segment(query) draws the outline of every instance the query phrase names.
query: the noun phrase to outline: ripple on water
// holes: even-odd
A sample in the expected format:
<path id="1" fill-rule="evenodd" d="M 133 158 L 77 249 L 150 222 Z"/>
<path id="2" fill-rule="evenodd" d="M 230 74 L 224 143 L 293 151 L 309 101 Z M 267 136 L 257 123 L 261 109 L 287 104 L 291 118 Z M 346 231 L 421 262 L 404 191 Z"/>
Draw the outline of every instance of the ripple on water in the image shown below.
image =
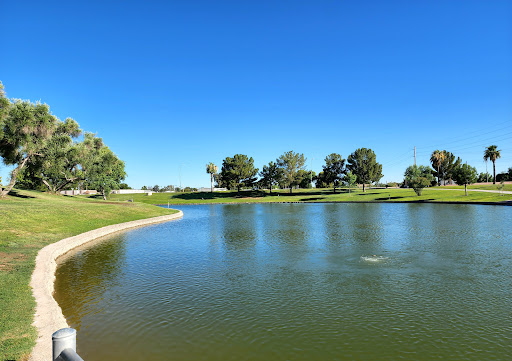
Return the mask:
<path id="1" fill-rule="evenodd" d="M 508 255 L 512 253 L 512 222 L 495 222 L 499 219 L 510 219 L 512 208 L 492 208 L 492 219 L 481 206 L 457 207 L 431 205 L 316 205 L 191 206 L 184 209 L 183 221 L 134 230 L 76 254 L 58 267 L 56 297 L 71 325 L 79 328 L 78 345 L 81 356 L 88 360 L 206 360 L 210 361 L 250 359 L 255 360 L 430 360 L 439 359 L 460 360 L 507 359 L 512 353 L 511 343 L 512 263 Z"/>

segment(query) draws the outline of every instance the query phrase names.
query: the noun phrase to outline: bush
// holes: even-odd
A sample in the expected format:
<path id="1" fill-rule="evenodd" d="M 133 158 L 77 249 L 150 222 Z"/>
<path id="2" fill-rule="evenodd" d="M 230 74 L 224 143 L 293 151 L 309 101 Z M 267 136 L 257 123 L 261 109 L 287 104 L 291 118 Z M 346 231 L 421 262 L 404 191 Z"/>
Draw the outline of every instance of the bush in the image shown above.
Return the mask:
<path id="1" fill-rule="evenodd" d="M 419 196 L 421 196 L 423 188 L 430 186 L 431 182 L 432 181 L 426 178 L 427 177 L 423 177 L 419 176 L 421 177 L 416 177 L 411 179 L 409 183 L 410 187 L 414 189 L 415 193 Z"/>
<path id="2" fill-rule="evenodd" d="M 508 172 L 503 172 L 496 175 L 496 182 L 508 181 L 511 180 Z"/>
<path id="3" fill-rule="evenodd" d="M 483 173 L 483 172 L 478 175 L 478 177 L 477 182 L 481 183 L 482 182 L 493 182 L 493 177 L 492 175 L 488 173 Z"/>

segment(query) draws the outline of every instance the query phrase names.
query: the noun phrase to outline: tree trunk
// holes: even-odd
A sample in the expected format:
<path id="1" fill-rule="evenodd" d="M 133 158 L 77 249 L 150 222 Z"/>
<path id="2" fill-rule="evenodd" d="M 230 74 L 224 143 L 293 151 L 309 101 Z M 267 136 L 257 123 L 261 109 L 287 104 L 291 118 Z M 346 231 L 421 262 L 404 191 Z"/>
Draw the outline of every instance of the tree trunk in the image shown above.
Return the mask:
<path id="1" fill-rule="evenodd" d="M 467 184 L 465 184 L 465 196 L 469 195 L 467 193 Z"/>
<path id="2" fill-rule="evenodd" d="M 290 194 L 292 194 L 292 185 L 290 185 Z"/>
<path id="3" fill-rule="evenodd" d="M 270 182 L 269 185 L 269 192 L 271 196 L 272 194 L 272 182 Z"/>
<path id="4" fill-rule="evenodd" d="M 56 186 L 55 192 L 59 192 L 61 190 L 66 186 L 71 183 L 77 180 L 79 178 L 74 178 L 66 180 L 66 182 L 57 187 Z"/>
<path id="5" fill-rule="evenodd" d="M 47 181 L 43 179 L 42 182 L 47 186 L 48 190 L 52 193 L 56 193 L 56 190 L 54 186 L 50 185 Z"/>
<path id="6" fill-rule="evenodd" d="M 3 189 L 0 194 L 0 198 L 2 198 L 6 197 L 9 192 L 11 191 L 14 186 L 16 182 L 17 175 L 19 172 L 24 166 L 28 160 L 30 156 L 31 155 L 27 155 L 18 166 L 12 172 L 10 181 L 6 188 Z"/>
<path id="7" fill-rule="evenodd" d="M 495 167 L 495 162 L 493 159 L 493 184 L 496 184 L 496 180 Z"/>
<path id="8" fill-rule="evenodd" d="M 102 190 L 103 201 L 104 199 L 106 202 L 107 198 L 106 195 L 105 190 Z"/>
<path id="9" fill-rule="evenodd" d="M 213 193 L 213 173 L 211 173 L 211 193 Z"/>
<path id="10" fill-rule="evenodd" d="M 333 193 L 336 193 L 336 188 L 334 185 L 333 189 Z"/>
<path id="11" fill-rule="evenodd" d="M 365 184 L 363 181 L 363 192 L 365 192 Z"/>

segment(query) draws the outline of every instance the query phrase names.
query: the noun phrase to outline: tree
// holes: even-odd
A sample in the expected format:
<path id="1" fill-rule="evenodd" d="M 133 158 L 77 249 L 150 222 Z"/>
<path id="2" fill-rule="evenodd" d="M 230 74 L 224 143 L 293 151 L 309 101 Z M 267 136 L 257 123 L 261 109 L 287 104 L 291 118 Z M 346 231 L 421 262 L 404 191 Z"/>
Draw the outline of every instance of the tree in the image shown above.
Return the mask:
<path id="1" fill-rule="evenodd" d="M 441 174 L 440 170 L 442 163 L 445 158 L 445 154 L 444 151 L 435 150 L 432 154 L 430 159 L 432 164 L 432 167 L 437 170 L 438 185 L 441 185 L 440 180 L 440 174 Z"/>
<path id="2" fill-rule="evenodd" d="M 8 113 L 11 103 L 5 94 L 4 87 L 1 81 L 0 82 L 0 143 L 3 137 L 4 121 Z M 0 176 L 0 196 L 2 193 L 3 187 L 1 181 L 2 183 L 2 179 Z"/>
<path id="3" fill-rule="evenodd" d="M 443 151 L 445 152 L 445 158 L 443 161 L 442 167 L 444 171 L 445 180 L 446 179 L 447 179 L 451 182 L 452 179 L 454 174 L 455 170 L 459 168 L 462 161 L 459 157 L 455 158 L 455 155 L 452 153 L 447 151 Z"/>
<path id="4" fill-rule="evenodd" d="M 460 185 L 464 184 L 465 188 L 465 194 L 467 197 L 467 185 L 470 184 L 475 183 L 477 180 L 477 173 L 478 175 L 476 168 L 470 166 L 466 164 L 463 164 L 457 168 L 453 173 L 453 178 L 458 185 Z"/>
<path id="5" fill-rule="evenodd" d="M 496 176 L 495 163 L 497 159 L 501 157 L 501 150 L 497 150 L 497 145 L 492 145 L 488 147 L 487 147 L 484 152 L 484 160 L 486 161 L 490 159 L 493 163 L 493 184 L 496 184 Z"/>
<path id="6" fill-rule="evenodd" d="M 299 170 L 298 172 L 298 176 L 300 180 L 298 184 L 299 187 L 304 189 L 308 189 L 312 188 L 312 180 L 316 180 L 316 175 L 314 171 Z"/>
<path id="7" fill-rule="evenodd" d="M 323 171 L 321 171 L 316 178 L 316 188 L 329 188 L 332 186 L 328 182 Z"/>
<path id="8" fill-rule="evenodd" d="M 0 82 L 0 139 L 2 139 L 2 135 L 4 122 L 8 114 L 11 103 L 5 94 L 4 87 L 1 81 Z"/>
<path id="9" fill-rule="evenodd" d="M 75 121 L 69 118 L 63 123 L 56 117 L 50 113 L 48 105 L 39 103 L 35 104 L 28 101 L 17 100 L 9 109 L 2 125 L 0 144 L 0 155 L 6 165 L 16 165 L 11 175 L 11 179 L 7 187 L 1 193 L 1 197 L 5 197 L 14 186 L 16 182 L 18 173 L 23 169 L 27 163 L 33 161 L 35 157 L 40 157 L 45 155 L 45 151 L 54 136 L 77 136 L 78 127 Z"/>
<path id="10" fill-rule="evenodd" d="M 478 176 L 477 182 L 481 183 L 482 182 L 488 182 L 490 178 L 491 182 L 492 182 L 494 178 L 493 177 L 491 174 L 487 173 L 485 173 L 481 172 Z"/>
<path id="11" fill-rule="evenodd" d="M 344 183 L 345 182 L 349 188 L 349 195 L 351 191 L 351 186 L 355 185 L 357 181 L 357 176 L 349 171 L 347 171 L 344 176 L 343 179 Z"/>
<path id="12" fill-rule="evenodd" d="M 382 165 L 376 162 L 376 156 L 374 152 L 370 149 L 364 148 L 359 148 L 348 157 L 348 163 L 347 167 L 357 178 L 357 182 L 363 184 L 363 192 L 365 192 L 365 184 L 370 184 L 373 182 L 377 182 L 383 177 L 382 172 Z"/>
<path id="13" fill-rule="evenodd" d="M 502 172 L 496 175 L 496 181 L 498 182 L 507 181 L 511 180 L 511 179 L 508 172 Z"/>
<path id="14" fill-rule="evenodd" d="M 106 200 L 107 195 L 110 194 L 113 189 L 119 188 L 121 181 L 125 179 L 126 173 L 124 169 L 124 162 L 118 159 L 118 157 L 106 146 L 102 146 L 97 152 L 95 156 L 91 158 L 89 163 L 86 166 L 86 180 L 89 186 L 94 188 L 102 194 L 104 200 Z"/>
<path id="15" fill-rule="evenodd" d="M 327 183 L 333 183 L 333 192 L 336 193 L 336 187 L 340 186 L 341 181 L 343 176 L 346 172 L 344 165 L 345 161 L 341 156 L 341 155 L 336 153 L 332 153 L 325 158 L 326 163 L 323 167 L 323 172 Z"/>
<path id="16" fill-rule="evenodd" d="M 213 194 L 214 184 L 214 173 L 215 175 L 218 171 L 218 168 L 214 163 L 210 162 L 210 163 L 206 165 L 206 171 L 211 177 L 211 191 Z"/>
<path id="17" fill-rule="evenodd" d="M 422 193 L 422 190 L 426 187 L 430 186 L 434 178 L 432 171 L 428 166 L 422 166 L 412 165 L 407 168 L 404 174 L 405 180 L 408 186 L 414 189 L 415 193 L 420 197 Z"/>
<path id="18" fill-rule="evenodd" d="M 279 184 L 279 182 L 283 176 L 282 169 L 277 166 L 277 164 L 272 161 L 267 165 L 264 165 L 262 171 L 258 174 L 261 178 L 261 183 L 265 186 L 269 188 L 270 194 L 272 194 L 272 190 L 274 186 Z"/>
<path id="19" fill-rule="evenodd" d="M 244 186 L 251 186 L 256 180 L 255 176 L 258 172 L 258 169 L 254 167 L 254 162 L 253 158 L 242 154 L 236 154 L 233 158 L 227 157 L 223 162 L 221 173 L 222 183 L 226 185 L 229 189 L 236 188 L 238 193 L 240 193 L 240 188 Z"/>
<path id="20" fill-rule="evenodd" d="M 83 173 L 80 164 L 82 160 L 79 143 L 73 143 L 72 138 L 78 136 L 81 132 L 77 123 L 73 120 L 68 118 L 65 122 L 59 124 L 54 134 L 42 151 L 40 156 L 32 158 L 32 161 L 27 163 L 26 170 L 36 178 L 39 183 L 43 183 L 50 192 L 56 193 L 75 182 L 83 180 Z"/>
<path id="21" fill-rule="evenodd" d="M 283 175 L 286 182 L 290 189 L 290 193 L 292 193 L 292 188 L 300 183 L 300 179 L 298 175 L 298 170 L 303 170 L 305 165 L 306 159 L 303 154 L 296 153 L 292 151 L 288 151 L 279 157 L 277 161 L 278 166 L 282 169 Z"/>
<path id="22" fill-rule="evenodd" d="M 451 180 L 453 178 L 453 174 L 454 170 L 458 168 L 461 164 L 461 160 L 458 156 L 457 159 L 454 154 L 445 150 L 440 152 L 435 150 L 431 157 L 432 166 L 434 170 L 433 174 L 438 178 L 438 184 L 441 185 L 441 180 Z M 437 152 L 439 152 L 439 160 L 435 160 Z"/>

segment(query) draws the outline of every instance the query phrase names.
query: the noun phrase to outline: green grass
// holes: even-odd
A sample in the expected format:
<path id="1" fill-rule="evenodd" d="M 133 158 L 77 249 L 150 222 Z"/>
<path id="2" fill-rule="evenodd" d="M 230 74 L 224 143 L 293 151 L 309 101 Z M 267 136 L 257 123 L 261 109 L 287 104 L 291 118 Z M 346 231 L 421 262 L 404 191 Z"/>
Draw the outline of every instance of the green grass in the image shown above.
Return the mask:
<path id="1" fill-rule="evenodd" d="M 468 190 L 475 189 L 488 190 L 492 190 L 499 191 L 500 183 L 498 183 L 494 185 L 492 183 L 490 184 L 478 184 L 470 185 L 468 186 Z M 504 186 L 503 190 L 506 191 L 512 191 L 512 183 L 508 183 L 504 184 Z M 464 189 L 464 186 L 444 186 L 440 188 L 457 189 Z"/>
<path id="2" fill-rule="evenodd" d="M 222 192 L 166 193 L 154 193 L 150 196 L 143 194 L 112 195 L 111 199 L 122 201 L 132 200 L 136 202 L 151 204 L 169 204 L 173 205 L 182 204 L 207 203 L 242 203 L 265 202 L 391 202 L 495 202 L 499 203 L 512 200 L 512 194 L 499 194 L 480 192 L 468 192 L 468 197 L 460 190 L 434 187 L 424 189 L 422 196 L 417 196 L 412 189 L 368 189 L 363 194 L 362 189 L 353 190 L 350 195 L 346 189 L 338 190 L 335 195 L 331 189 L 321 189 L 299 190 L 294 191 L 292 195 L 287 191 L 274 192 L 271 196 L 268 191 L 242 191 L 238 196 L 236 191 L 232 192 Z"/>
<path id="3" fill-rule="evenodd" d="M 43 247 L 58 240 L 108 225 L 173 213 L 176 211 L 139 203 L 117 202 L 105 202 L 93 199 L 52 195 L 30 191 L 15 191 L 16 195 L 0 201 L 0 360 L 24 360 L 28 358 L 36 338 L 36 329 L 32 326 L 35 304 L 29 284 L 37 253 Z"/>

